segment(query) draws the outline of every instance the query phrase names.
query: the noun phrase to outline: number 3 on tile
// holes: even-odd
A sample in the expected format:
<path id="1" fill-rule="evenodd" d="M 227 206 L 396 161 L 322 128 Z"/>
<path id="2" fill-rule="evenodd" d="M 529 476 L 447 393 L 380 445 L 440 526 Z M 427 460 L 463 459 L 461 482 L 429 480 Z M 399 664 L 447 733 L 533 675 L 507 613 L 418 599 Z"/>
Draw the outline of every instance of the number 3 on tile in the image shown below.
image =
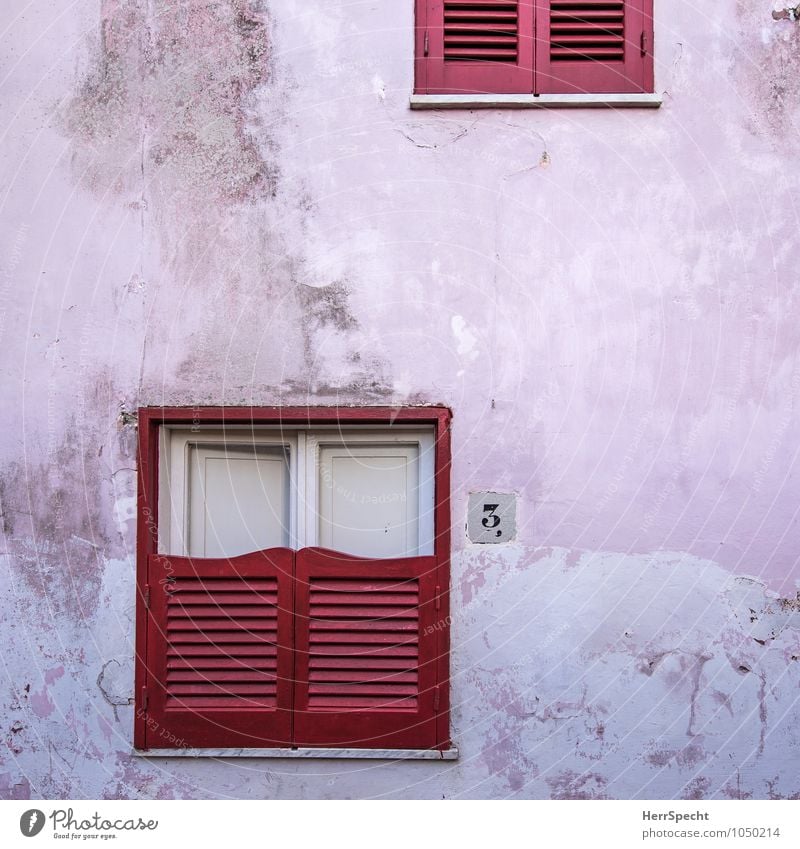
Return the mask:
<path id="1" fill-rule="evenodd" d="M 495 537 L 500 538 L 503 532 L 499 526 L 502 518 L 495 513 L 499 506 L 498 504 L 483 504 L 483 511 L 486 515 L 482 518 L 482 522 L 483 527 L 490 530 L 495 529 Z"/>

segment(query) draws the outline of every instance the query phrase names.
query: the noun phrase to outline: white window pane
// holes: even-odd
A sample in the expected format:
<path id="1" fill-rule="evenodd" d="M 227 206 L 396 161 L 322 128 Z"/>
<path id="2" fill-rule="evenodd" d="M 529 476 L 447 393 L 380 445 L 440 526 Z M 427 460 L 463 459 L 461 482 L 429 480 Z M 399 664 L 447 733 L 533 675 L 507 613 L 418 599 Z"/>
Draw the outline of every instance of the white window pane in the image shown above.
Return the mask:
<path id="1" fill-rule="evenodd" d="M 189 552 L 192 556 L 215 557 L 230 557 L 252 551 L 289 544 L 289 524 L 288 459 L 284 449 L 264 446 L 197 446 L 191 448 L 189 462 Z"/>
<path id="2" fill-rule="evenodd" d="M 419 449 L 417 445 L 359 445 L 351 443 L 343 446 L 321 446 L 319 473 L 319 521 L 320 545 L 355 555 L 377 557 L 413 556 L 419 552 Z"/>

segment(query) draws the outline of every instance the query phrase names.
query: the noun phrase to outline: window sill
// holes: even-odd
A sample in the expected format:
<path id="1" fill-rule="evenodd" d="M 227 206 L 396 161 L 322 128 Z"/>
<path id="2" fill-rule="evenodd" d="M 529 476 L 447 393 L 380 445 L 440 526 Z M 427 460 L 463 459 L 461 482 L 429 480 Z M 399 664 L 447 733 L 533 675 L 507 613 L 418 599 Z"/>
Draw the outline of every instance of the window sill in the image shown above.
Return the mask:
<path id="1" fill-rule="evenodd" d="M 630 93 L 626 94 L 545 94 L 541 95 L 521 94 L 412 94 L 410 100 L 410 109 L 467 109 L 490 108 L 659 108 L 663 101 L 662 95 L 655 93 Z"/>
<path id="2" fill-rule="evenodd" d="M 424 760 L 449 761 L 459 760 L 459 750 L 454 747 L 444 751 L 419 749 L 359 749 L 337 748 L 299 748 L 295 749 L 277 748 L 270 749 L 250 748 L 201 748 L 132 750 L 134 756 L 146 758 L 174 757 L 191 758 L 207 757 L 218 758 L 245 758 L 340 759 Z"/>

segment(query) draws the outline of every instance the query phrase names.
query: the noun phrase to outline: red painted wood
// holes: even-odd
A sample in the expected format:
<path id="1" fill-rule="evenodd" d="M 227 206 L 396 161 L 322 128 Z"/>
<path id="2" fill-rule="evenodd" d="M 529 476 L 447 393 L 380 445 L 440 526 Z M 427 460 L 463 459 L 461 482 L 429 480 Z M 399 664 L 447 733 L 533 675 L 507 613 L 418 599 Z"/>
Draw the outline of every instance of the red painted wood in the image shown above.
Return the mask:
<path id="1" fill-rule="evenodd" d="M 437 680 L 437 656 L 435 596 L 438 563 L 435 556 L 395 559 L 366 559 L 312 547 L 296 552 L 296 634 L 295 745 L 302 746 L 378 748 L 435 748 L 437 744 L 434 697 Z M 353 604 L 353 595 L 363 596 L 362 605 Z M 392 669 L 373 668 L 391 662 Z M 328 601 L 341 594 L 341 603 Z M 377 618 L 374 614 L 375 606 L 382 608 Z M 326 672 L 333 664 L 337 673 Z"/>
<path id="2" fill-rule="evenodd" d="M 473 94 L 478 93 L 531 93 L 533 89 L 533 0 L 519 0 L 515 3 L 498 0 L 416 0 L 416 19 L 417 69 L 415 89 L 417 93 Z M 516 10 L 516 54 L 508 61 L 486 61 L 486 48 L 491 43 L 506 40 L 498 38 L 502 26 L 499 22 L 510 7 Z M 458 33 L 469 35 L 460 52 L 453 49 L 452 42 Z M 485 17 L 485 13 L 494 9 L 501 13 L 494 19 Z M 465 55 L 475 55 L 475 59 L 465 59 Z M 468 25 L 471 16 L 474 23 Z"/>
<path id="3" fill-rule="evenodd" d="M 536 93 L 580 94 L 585 93 L 640 93 L 653 91 L 653 33 L 652 0 L 626 0 L 616 3 L 605 0 L 536 0 L 535 34 L 536 38 Z M 616 6 L 623 12 L 621 34 L 618 28 Z M 608 59 L 587 59 L 587 50 L 593 56 L 609 55 Z M 646 39 L 646 49 L 643 57 L 641 36 L 644 31 Z M 563 59 L 573 50 L 575 59 Z M 557 29 L 553 19 L 558 21 Z"/>
<path id="4" fill-rule="evenodd" d="M 252 715 L 273 709 L 257 705 L 223 709 L 225 723 L 201 713 L 197 703 L 185 708 L 167 707 L 164 689 L 170 682 L 193 683 L 184 672 L 193 673 L 201 657 L 204 669 L 213 669 L 221 681 L 236 681 L 243 686 L 252 683 L 244 678 L 230 678 L 230 674 L 278 669 L 277 653 L 271 657 L 258 640 L 239 642 L 236 656 L 215 644 L 195 645 L 195 660 L 157 654 L 165 644 L 164 632 L 165 601 L 159 581 L 163 578 L 164 561 L 181 564 L 202 574 L 214 564 L 237 564 L 242 558 L 220 561 L 154 556 L 158 548 L 158 438 L 161 425 L 285 424 L 295 426 L 333 423 L 359 423 L 386 426 L 399 422 L 434 426 L 436 447 L 435 480 L 435 556 L 429 560 L 433 591 L 427 575 L 421 586 L 428 595 L 420 609 L 432 626 L 423 643 L 425 691 L 418 697 L 418 710 L 430 710 L 417 729 L 393 730 L 395 742 L 381 745 L 448 748 L 449 744 L 449 621 L 450 481 L 450 411 L 442 407 L 248 407 L 238 408 L 190 407 L 161 407 L 139 409 L 139 450 L 137 556 L 136 706 L 134 741 L 136 748 L 160 748 L 178 744 L 214 747 L 288 745 L 292 735 L 276 720 L 265 729 Z M 342 642 L 334 656 L 326 654 L 311 660 L 319 683 L 336 684 L 340 679 L 323 680 L 327 670 L 344 670 L 356 680 L 364 670 L 378 670 L 389 685 L 409 683 L 399 676 L 408 674 L 408 646 L 401 640 L 393 643 L 381 642 L 379 652 L 364 656 L 361 642 Z M 376 608 L 386 607 L 393 595 L 380 592 L 392 567 L 365 583 L 365 574 L 356 575 L 361 590 L 370 590 L 370 605 L 361 605 L 360 615 L 374 618 L 401 619 L 396 610 L 384 617 L 373 617 Z M 197 616 L 204 617 L 216 606 L 211 593 L 193 592 L 173 619 L 191 619 L 189 612 L 197 607 Z M 252 594 L 226 587 L 229 603 L 240 605 L 243 618 L 253 612 Z M 285 614 L 295 611 L 296 581 L 290 580 L 279 605 Z M 288 666 L 284 662 L 282 680 L 294 680 L 298 654 L 290 651 Z M 330 737 L 330 711 L 322 711 L 324 718 L 315 719 L 320 737 Z M 359 594 L 337 592 L 336 604 L 360 601 Z M 324 616 L 330 612 L 325 585 L 321 583 L 319 599 Z M 430 620 L 434 605 L 426 604 L 438 585 L 440 608 Z M 281 694 L 281 710 L 284 723 L 286 694 L 276 685 L 276 698 Z M 433 711 L 433 688 L 438 683 L 439 711 Z M 378 717 L 373 737 L 386 725 L 386 716 Z M 189 694 L 189 698 L 208 697 L 208 691 Z M 149 611 L 144 600 L 149 586 L 151 603 Z M 226 622 L 217 620 L 212 628 L 224 628 Z M 370 705 L 362 703 L 357 706 L 363 714 Z M 266 736 L 276 742 L 253 742 Z M 264 556 L 258 552 L 243 559 Z M 147 688 L 149 705 L 143 704 Z M 292 572 L 284 562 L 283 573 Z"/>
<path id="5" fill-rule="evenodd" d="M 278 548 L 227 559 L 208 559 L 149 555 L 151 591 L 147 665 L 150 678 L 146 741 L 148 747 L 278 747 L 291 745 L 293 637 L 292 599 L 294 551 Z"/>
<path id="6" fill-rule="evenodd" d="M 451 413 L 447 408 L 437 406 L 425 407 L 392 407 L 388 406 L 352 407 L 317 407 L 160 407 L 140 408 L 140 417 L 146 418 L 149 424 L 156 427 L 161 424 L 222 425 L 226 423 L 262 425 L 279 425 L 283 423 L 294 425 L 328 424 L 338 422 L 376 424 L 387 426 L 397 423 L 439 424 L 449 420 Z"/>
<path id="7" fill-rule="evenodd" d="M 426 48 L 429 38 L 426 33 L 429 0 L 415 0 L 415 28 L 414 33 L 415 51 L 414 74 L 414 93 L 428 93 L 428 76 L 427 72 L 429 63 L 426 53 Z"/>
<path id="8" fill-rule="evenodd" d="M 437 430 L 435 448 L 435 553 L 437 565 L 435 625 L 437 674 L 437 682 L 439 686 L 439 703 L 436 718 L 436 733 L 437 747 L 441 749 L 450 748 L 450 641 L 450 562 L 451 540 L 451 420 L 449 414 Z"/>

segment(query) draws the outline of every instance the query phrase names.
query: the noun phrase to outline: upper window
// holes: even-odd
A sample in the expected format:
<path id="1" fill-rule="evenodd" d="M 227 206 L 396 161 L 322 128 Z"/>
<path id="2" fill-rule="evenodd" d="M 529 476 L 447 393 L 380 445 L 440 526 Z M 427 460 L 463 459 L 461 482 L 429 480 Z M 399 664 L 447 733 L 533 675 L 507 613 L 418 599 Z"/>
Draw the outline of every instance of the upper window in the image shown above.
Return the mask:
<path id="1" fill-rule="evenodd" d="M 448 733 L 449 435 L 449 411 L 444 409 L 250 408 L 246 409 L 141 409 L 138 556 L 136 740 L 137 748 L 357 748 L 448 749 Z"/>
<path id="2" fill-rule="evenodd" d="M 468 0 L 416 0 L 416 93 L 421 94 L 625 94 L 653 92 L 653 0 Z"/>

